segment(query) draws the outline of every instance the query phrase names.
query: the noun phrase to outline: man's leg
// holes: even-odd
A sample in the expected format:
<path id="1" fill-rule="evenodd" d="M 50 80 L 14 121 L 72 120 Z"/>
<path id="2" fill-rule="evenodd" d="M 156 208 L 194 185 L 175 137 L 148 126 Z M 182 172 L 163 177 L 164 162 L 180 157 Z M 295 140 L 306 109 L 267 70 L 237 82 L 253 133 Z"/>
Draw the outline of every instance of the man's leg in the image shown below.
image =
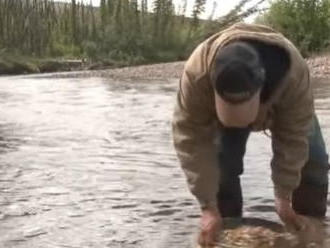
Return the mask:
<path id="1" fill-rule="evenodd" d="M 223 217 L 238 217 L 242 216 L 242 206 L 243 202 L 240 181 L 240 176 L 243 172 L 243 158 L 245 153 L 247 140 L 250 133 L 250 129 L 226 128 L 220 130 L 218 143 L 219 149 L 218 157 L 220 169 L 220 182 L 218 196 L 218 206 L 221 213 Z"/>
<path id="2" fill-rule="evenodd" d="M 296 212 L 303 215 L 318 217 L 325 217 L 327 206 L 328 184 L 328 169 L 329 171 L 328 155 L 326 151 L 324 140 L 322 134 L 317 117 L 314 114 L 312 129 L 309 138 L 309 159 L 302 171 L 302 177 L 300 185 L 293 193 L 293 207 Z"/>

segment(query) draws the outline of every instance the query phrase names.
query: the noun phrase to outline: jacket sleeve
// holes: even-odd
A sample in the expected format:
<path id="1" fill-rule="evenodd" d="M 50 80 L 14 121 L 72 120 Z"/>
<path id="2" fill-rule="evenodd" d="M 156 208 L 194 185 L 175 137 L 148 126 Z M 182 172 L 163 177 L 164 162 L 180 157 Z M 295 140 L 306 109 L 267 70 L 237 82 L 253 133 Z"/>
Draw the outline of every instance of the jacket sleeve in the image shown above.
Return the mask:
<path id="1" fill-rule="evenodd" d="M 217 167 L 215 143 L 213 142 L 215 137 L 215 117 L 211 110 L 214 103 L 213 91 L 210 92 L 210 86 L 205 75 L 198 73 L 199 69 L 195 65 L 191 66 L 189 60 L 186 64 L 180 83 L 180 88 L 177 95 L 177 100 L 174 112 L 172 125 L 174 145 L 183 170 L 185 175 L 191 192 L 197 199 L 202 207 L 215 206 L 217 205 L 216 197 L 219 185 L 219 171 Z"/>
<path id="2" fill-rule="evenodd" d="M 300 184 L 301 175 L 301 171 L 308 159 L 309 152 L 308 137 L 311 126 L 314 109 L 312 92 L 307 65 L 305 65 L 302 72 L 295 72 L 298 80 L 290 79 L 292 83 L 285 92 L 281 100 L 281 104 L 275 108 L 274 123 L 272 133 L 272 142 L 273 154 L 274 154 L 271 166 L 272 166 L 272 179 L 274 183 L 275 196 L 282 198 L 291 199 L 293 190 Z"/>

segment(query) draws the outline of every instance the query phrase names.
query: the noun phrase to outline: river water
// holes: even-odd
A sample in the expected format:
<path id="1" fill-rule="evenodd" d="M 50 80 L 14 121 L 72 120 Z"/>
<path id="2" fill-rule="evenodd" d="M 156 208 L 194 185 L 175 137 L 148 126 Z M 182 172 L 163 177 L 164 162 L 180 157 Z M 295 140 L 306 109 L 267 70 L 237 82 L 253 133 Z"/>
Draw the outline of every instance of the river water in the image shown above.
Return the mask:
<path id="1" fill-rule="evenodd" d="M 177 79 L 139 82 L 119 81 L 103 78 L 37 77 L 0 77 L 0 247 L 7 248 L 51 248 L 55 247 L 78 248 L 119 248 L 156 248 L 196 247 L 195 242 L 199 219 L 199 210 L 195 200 L 189 193 L 171 143 L 170 126 L 177 84 Z M 243 176 L 244 206 L 245 216 L 261 218 L 279 222 L 273 207 L 273 196 L 269 164 L 271 157 L 270 138 L 259 133 L 250 136 L 245 162 L 245 172 Z M 330 146 L 330 83 L 318 83 L 316 105 L 326 142 Z"/>

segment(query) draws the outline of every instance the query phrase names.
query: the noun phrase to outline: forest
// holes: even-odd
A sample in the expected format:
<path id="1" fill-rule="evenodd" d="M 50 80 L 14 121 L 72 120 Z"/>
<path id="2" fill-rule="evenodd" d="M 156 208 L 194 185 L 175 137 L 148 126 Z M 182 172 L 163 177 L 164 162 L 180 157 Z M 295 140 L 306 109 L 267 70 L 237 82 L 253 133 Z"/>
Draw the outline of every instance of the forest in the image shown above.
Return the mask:
<path id="1" fill-rule="evenodd" d="M 329 22 L 330 10 L 329 0 L 283 0 L 271 1 L 268 8 L 259 7 L 266 1 L 240 0 L 233 9 L 226 14 L 219 17 L 216 11 L 217 4 L 221 6 L 221 1 L 214 1 L 213 10 L 208 18 L 201 18 L 205 8 L 206 0 L 195 0 L 193 10 L 189 14 L 187 8 L 187 0 L 182 0 L 180 6 L 174 6 L 173 0 L 100 0 L 100 6 L 95 6 L 76 0 L 72 0 L 65 3 L 52 0 L 0 0 L 0 73 L 38 72 L 74 69 L 95 69 L 184 60 L 198 43 L 215 33 L 238 21 L 243 21 L 251 15 L 257 15 L 256 22 L 272 26 L 291 38 L 305 54 L 326 49 L 328 46 L 330 34 Z"/>

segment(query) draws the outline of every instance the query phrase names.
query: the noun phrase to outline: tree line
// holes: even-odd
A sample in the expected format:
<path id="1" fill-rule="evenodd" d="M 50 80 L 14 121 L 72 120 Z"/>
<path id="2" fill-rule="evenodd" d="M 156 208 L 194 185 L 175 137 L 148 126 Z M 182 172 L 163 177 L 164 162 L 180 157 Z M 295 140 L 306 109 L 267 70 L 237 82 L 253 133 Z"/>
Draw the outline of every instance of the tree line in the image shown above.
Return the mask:
<path id="1" fill-rule="evenodd" d="M 196 0 L 190 17 L 187 17 L 187 0 L 182 0 L 180 8 L 175 8 L 172 0 L 100 0 L 100 6 L 96 7 L 78 0 L 72 0 L 68 3 L 58 2 L 51 0 L 0 0 L 0 57 L 3 53 L 37 57 L 52 57 L 85 58 L 97 61 L 120 61 L 130 64 L 177 60 L 186 58 L 189 53 L 201 40 L 235 22 L 258 11 L 258 7 L 264 0 L 251 5 L 252 0 L 242 0 L 226 15 L 221 18 L 213 18 L 217 15 L 216 11 L 217 1 L 214 1 L 212 13 L 207 20 L 200 18 L 205 8 L 206 0 Z"/>

